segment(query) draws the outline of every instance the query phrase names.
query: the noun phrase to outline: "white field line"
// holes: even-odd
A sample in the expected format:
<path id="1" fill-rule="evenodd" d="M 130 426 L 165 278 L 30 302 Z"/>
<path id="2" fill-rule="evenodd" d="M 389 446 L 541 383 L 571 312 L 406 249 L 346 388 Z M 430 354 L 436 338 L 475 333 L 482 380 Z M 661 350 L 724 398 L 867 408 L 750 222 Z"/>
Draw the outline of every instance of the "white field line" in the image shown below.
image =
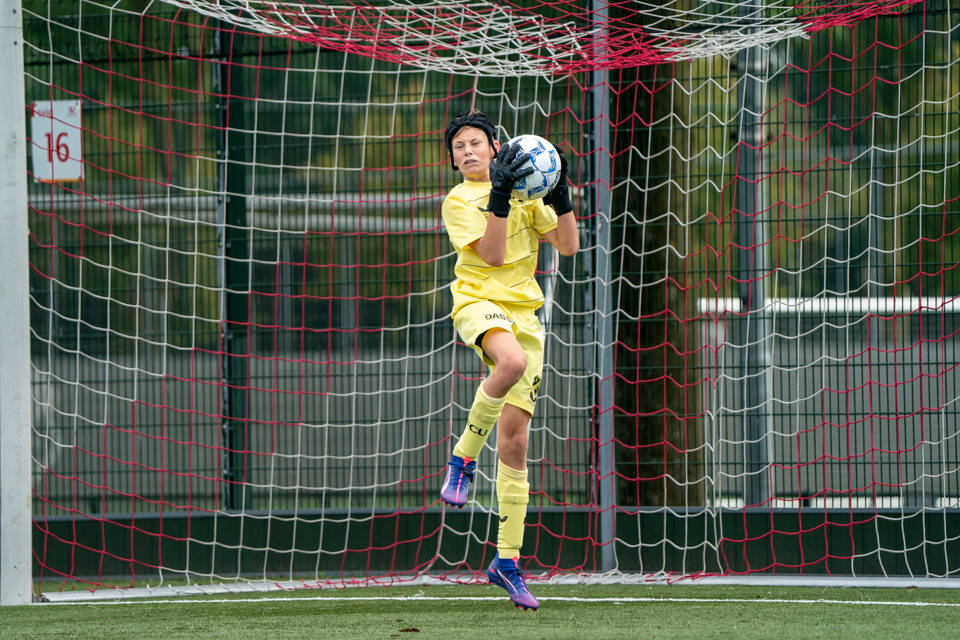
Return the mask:
<path id="1" fill-rule="evenodd" d="M 445 597 L 422 596 L 370 597 L 360 597 L 321 596 L 317 597 L 274 597 L 234 599 L 186 599 L 164 600 L 123 600 L 44 603 L 40 606 L 77 605 L 95 606 L 102 605 L 159 604 L 261 603 L 268 602 L 336 602 L 347 601 L 351 602 L 374 601 L 480 601 L 501 602 L 505 601 L 505 597 L 475 596 Z M 759 598 L 749 599 L 705 598 L 667 598 L 645 597 L 602 598 L 560 597 L 545 596 L 538 599 L 542 602 L 615 603 L 738 603 L 767 604 L 821 604 L 930 607 L 960 607 L 960 603 L 841 600 L 820 599 L 812 600 L 802 600 Z"/>

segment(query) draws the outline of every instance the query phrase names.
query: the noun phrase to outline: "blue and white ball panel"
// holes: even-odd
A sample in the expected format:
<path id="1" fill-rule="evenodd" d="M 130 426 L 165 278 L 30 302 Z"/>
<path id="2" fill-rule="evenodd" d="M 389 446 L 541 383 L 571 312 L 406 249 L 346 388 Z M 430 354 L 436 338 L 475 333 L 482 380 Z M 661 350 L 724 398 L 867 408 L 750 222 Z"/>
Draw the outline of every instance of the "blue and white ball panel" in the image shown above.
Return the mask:
<path id="1" fill-rule="evenodd" d="M 533 173 L 517 181 L 511 195 L 515 198 L 523 200 L 535 200 L 544 197 L 555 187 L 560 177 L 561 167 L 560 161 L 557 151 L 551 143 L 543 138 L 535 135 L 522 135 L 511 139 L 508 143 L 519 142 L 522 152 L 526 152 L 529 156 L 529 160 L 522 167 L 533 165 L 534 169 Z"/>

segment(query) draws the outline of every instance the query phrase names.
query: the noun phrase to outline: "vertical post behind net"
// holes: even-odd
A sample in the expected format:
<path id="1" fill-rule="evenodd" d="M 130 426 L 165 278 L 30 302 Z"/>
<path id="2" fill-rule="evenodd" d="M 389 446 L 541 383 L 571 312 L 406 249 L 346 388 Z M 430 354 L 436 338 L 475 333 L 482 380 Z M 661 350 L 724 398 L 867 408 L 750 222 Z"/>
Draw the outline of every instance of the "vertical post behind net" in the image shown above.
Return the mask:
<path id="1" fill-rule="evenodd" d="M 770 496 L 769 457 L 767 449 L 769 442 L 768 395 L 770 391 L 767 378 L 769 364 L 767 356 L 768 334 L 765 288 L 768 284 L 763 277 L 768 273 L 765 218 L 767 205 L 763 196 L 766 188 L 761 161 L 763 150 L 763 83 L 766 79 L 766 51 L 758 45 L 741 51 L 738 56 L 738 68 L 740 75 L 739 103 L 740 117 L 737 174 L 736 206 L 739 211 L 738 227 L 740 296 L 742 318 L 745 328 L 740 337 L 744 346 L 743 359 L 744 475 L 744 506 L 764 506 Z M 759 0 L 741 6 L 741 11 L 760 11 Z"/>
<path id="2" fill-rule="evenodd" d="M 601 570 L 607 572 L 616 569 L 615 542 L 615 507 L 616 499 L 614 429 L 614 336 L 612 276 L 611 258 L 613 254 L 612 237 L 611 182 L 609 97 L 607 70 L 598 69 L 593 71 L 592 86 L 593 121 L 595 158 L 594 179 L 597 234 L 596 239 L 597 270 L 596 301 L 595 309 L 601 312 L 594 326 L 597 333 L 597 357 L 599 420 L 597 458 L 599 481 L 599 537 Z M 605 29 L 607 17 L 606 3 L 593 0 L 594 19 L 600 29 Z"/>
<path id="3" fill-rule="evenodd" d="M 20 0 L 0 0 L 0 58 L 6 62 L 0 66 L 0 86 L 5 87 L 7 99 L 0 102 L 0 470 L 0 605 L 21 605 L 32 601 L 31 512 L 31 367 L 30 361 L 27 186 L 25 155 L 25 129 L 22 16 Z"/>
<path id="4" fill-rule="evenodd" d="M 245 98 L 245 68 L 238 60 L 243 54 L 242 32 L 236 31 L 219 35 L 228 42 L 220 42 L 220 53 L 227 61 L 226 69 L 221 63 L 220 77 L 226 109 L 223 133 L 225 184 L 223 218 L 218 220 L 223 240 L 223 280 L 224 302 L 221 319 L 221 381 L 223 385 L 221 416 L 223 447 L 221 453 L 222 508 L 229 511 L 245 511 L 252 506 L 252 495 L 247 484 L 245 451 L 247 446 L 248 364 L 250 349 L 249 305 L 251 278 L 251 231 L 247 213 L 247 176 L 254 140 L 247 114 L 249 100 Z"/>

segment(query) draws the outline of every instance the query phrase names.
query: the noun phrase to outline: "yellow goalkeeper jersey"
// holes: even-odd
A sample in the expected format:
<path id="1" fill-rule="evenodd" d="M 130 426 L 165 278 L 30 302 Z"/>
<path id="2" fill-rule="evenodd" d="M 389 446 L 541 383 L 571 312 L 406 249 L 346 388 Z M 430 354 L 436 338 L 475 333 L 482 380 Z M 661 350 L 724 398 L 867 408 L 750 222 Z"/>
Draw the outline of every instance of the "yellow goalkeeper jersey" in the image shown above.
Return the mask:
<path id="1" fill-rule="evenodd" d="M 455 271 L 456 279 L 451 285 L 454 316 L 465 305 L 481 300 L 500 302 L 536 309 L 543 305 L 543 294 L 535 278 L 540 238 L 558 226 L 557 214 L 540 200 L 526 201 L 511 199 L 511 210 L 507 222 L 505 255 L 503 267 L 494 267 L 487 265 L 470 244 L 484 236 L 488 215 L 487 206 L 491 184 L 465 181 L 451 189 L 442 206 L 442 216 L 450 239 L 458 255 Z"/>

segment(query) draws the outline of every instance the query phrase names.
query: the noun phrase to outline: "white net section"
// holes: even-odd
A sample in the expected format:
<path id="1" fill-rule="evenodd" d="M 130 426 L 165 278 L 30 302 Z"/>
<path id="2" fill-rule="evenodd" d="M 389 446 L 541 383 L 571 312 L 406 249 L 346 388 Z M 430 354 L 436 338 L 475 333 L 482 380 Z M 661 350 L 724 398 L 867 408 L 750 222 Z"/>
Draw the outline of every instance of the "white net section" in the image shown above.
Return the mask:
<path id="1" fill-rule="evenodd" d="M 906 9 L 922 0 L 831 0 L 823 1 L 757 0 L 753 2 L 678 0 L 663 3 L 551 2 L 547 3 L 471 2 L 391 2 L 292 3 L 237 0 L 162 0 L 168 3 L 263 33 L 288 37 L 325 47 L 443 72 L 497 76 L 551 75 L 601 68 L 618 68 L 731 54 L 755 45 L 769 45 L 792 37 L 805 37 L 827 27 L 855 24 L 863 19 Z"/>
<path id="2" fill-rule="evenodd" d="M 448 288 L 455 257 L 439 216 L 440 203 L 457 179 L 442 149 L 442 130 L 455 113 L 477 106 L 497 122 L 499 139 L 536 132 L 561 146 L 570 160 L 582 251 L 571 259 L 541 250 L 539 278 L 548 301 L 539 312 L 547 335 L 543 382 L 530 433 L 531 500 L 522 554 L 526 568 L 541 579 L 570 575 L 624 581 L 710 574 L 781 573 L 948 576 L 958 573 L 960 480 L 958 345 L 960 280 L 959 16 L 946 3 L 818 4 L 860 23 L 725 56 L 647 67 L 556 75 L 529 67 L 507 77 L 465 49 L 457 66 L 406 65 L 374 52 L 335 46 L 259 25 L 287 28 L 270 12 L 222 13 L 220 24 L 198 13 L 82 3 L 79 11 L 30 10 L 25 23 L 27 101 L 36 107 L 30 130 L 32 177 L 57 152 L 49 101 L 80 101 L 83 181 L 30 183 L 35 518 L 39 575 L 116 587 L 113 578 L 172 577 L 210 583 L 378 584 L 423 579 L 477 580 L 495 550 L 495 437 L 482 454 L 467 510 L 442 509 L 438 494 L 446 462 L 485 370 L 453 331 Z M 415 24 L 421 4 L 376 13 L 380 24 Z M 361 24 L 364 8 L 334 8 L 329 25 Z M 502 4 L 503 26 L 521 11 Z M 903 12 L 876 18 L 870 7 Z"/>

